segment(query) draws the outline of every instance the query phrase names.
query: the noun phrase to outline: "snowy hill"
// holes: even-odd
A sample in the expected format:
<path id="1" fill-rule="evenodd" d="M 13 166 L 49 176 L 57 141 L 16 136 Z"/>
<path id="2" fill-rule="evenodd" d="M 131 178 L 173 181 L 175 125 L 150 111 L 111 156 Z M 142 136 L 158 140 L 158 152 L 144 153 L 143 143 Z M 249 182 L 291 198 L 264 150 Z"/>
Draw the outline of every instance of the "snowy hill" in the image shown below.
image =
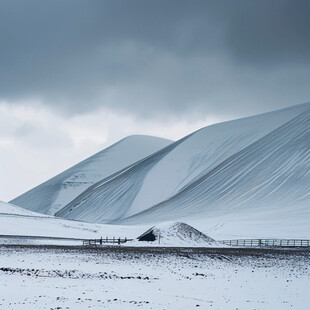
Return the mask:
<path id="1" fill-rule="evenodd" d="M 260 233 L 264 233 L 264 225 L 259 224 L 271 221 L 263 215 L 276 215 L 276 221 L 272 221 L 270 234 L 277 236 L 280 226 L 282 231 L 291 218 L 295 223 L 289 232 L 294 233 L 300 223 L 303 231 L 309 229 L 304 226 L 310 216 L 309 206 L 310 200 L 310 104 L 303 104 L 286 109 L 206 127 L 172 144 L 139 162 L 95 184 L 57 213 L 57 216 L 91 222 L 130 224 L 154 223 L 170 220 L 174 221 L 179 220 L 193 224 L 204 232 L 213 227 L 235 222 L 250 223 L 259 228 Z M 232 234 L 238 226 L 230 226 Z M 242 226 L 249 231 L 249 226 Z"/>
<path id="2" fill-rule="evenodd" d="M 74 166 L 31 190 L 12 200 L 11 202 L 29 210 L 52 215 L 58 211 L 93 184 L 100 180 L 109 176 L 120 170 L 157 151 L 171 143 L 172 141 L 156 137 L 139 135 L 130 136 L 120 141 Z"/>
<path id="3" fill-rule="evenodd" d="M 297 210 L 298 206 L 308 206 L 310 201 L 310 110 L 301 114 L 245 148 L 229 157 L 214 168 L 200 176 L 181 190 L 177 194 L 149 209 L 135 216 L 135 218 L 143 218 L 151 216 L 160 220 L 174 218 L 175 213 L 187 217 L 197 213 L 201 216 L 220 215 L 227 212 L 240 211 L 261 206 L 268 208 L 283 208 L 289 206 L 293 207 Z"/>
<path id="4" fill-rule="evenodd" d="M 139 241 L 134 241 L 135 245 L 140 245 L 144 243 L 144 245 L 149 246 L 151 244 L 163 246 L 191 246 L 210 247 L 214 247 L 223 246 L 221 243 L 221 245 L 214 240 L 191 226 L 184 223 L 178 222 L 168 223 L 159 224 L 151 228 L 137 238 Z"/>

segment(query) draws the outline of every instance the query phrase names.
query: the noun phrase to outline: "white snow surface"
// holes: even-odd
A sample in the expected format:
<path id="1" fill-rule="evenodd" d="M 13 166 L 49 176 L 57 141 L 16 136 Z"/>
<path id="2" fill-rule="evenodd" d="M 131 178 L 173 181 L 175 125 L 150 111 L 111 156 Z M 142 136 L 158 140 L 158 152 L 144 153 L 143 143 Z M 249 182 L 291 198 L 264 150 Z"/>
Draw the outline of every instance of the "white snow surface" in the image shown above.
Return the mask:
<path id="1" fill-rule="evenodd" d="M 82 241 L 86 239 L 96 239 L 108 237 L 135 239 L 131 242 L 127 242 L 126 246 L 158 246 L 158 239 L 154 242 L 139 242 L 136 238 L 146 230 L 146 225 L 129 226 L 97 224 L 74 221 L 64 219 L 32 212 L 5 202 L 0 202 L 0 244 L 10 244 L 73 245 L 82 245 Z M 174 246 L 190 247 L 194 246 L 203 247 L 211 247 L 224 246 L 218 243 L 214 240 L 192 227 L 184 223 L 174 222 L 163 222 L 151 228 L 156 236 L 160 236 L 160 246 Z"/>
<path id="2" fill-rule="evenodd" d="M 82 245 L 82 241 L 86 239 L 96 239 L 108 237 L 135 239 L 135 242 L 128 242 L 125 246 L 148 246 L 153 245 L 158 246 L 158 241 L 154 242 L 137 242 L 136 238 L 146 230 L 146 225 L 129 226 L 97 224 L 74 221 L 64 219 L 32 212 L 5 202 L 0 202 L 0 244 L 30 244 L 63 245 Z M 197 246 L 204 247 L 221 246 L 216 241 L 190 226 L 184 223 L 165 222 L 152 227 L 156 236 L 160 236 L 160 246 L 179 246 L 188 247 Z M 54 238 L 62 238 L 60 240 Z"/>
<path id="3" fill-rule="evenodd" d="M 37 217 L 35 216 L 43 217 L 41 216 L 46 216 L 48 215 L 43 215 L 39 213 L 33 212 L 20 207 L 16 206 L 12 204 L 0 201 L 0 216 L 3 215 L 13 215 L 28 216 L 32 216 Z"/>
<path id="4" fill-rule="evenodd" d="M 309 237 L 310 199 L 310 103 L 251 117 L 218 124 L 206 127 L 172 144 L 131 166 L 95 184 L 56 214 L 61 217 L 83 221 L 134 225 L 167 221 L 180 221 L 193 225 L 205 233 L 217 226 L 216 233 L 222 236 L 229 234 L 236 235 L 278 237 L 278 235 Z"/>
<path id="5" fill-rule="evenodd" d="M 250 309 L 265 310 L 308 310 L 310 277 L 309 270 L 309 255 L 277 254 L 248 255 L 210 254 L 196 253 L 190 250 L 158 253 L 158 249 L 143 251 L 133 251 L 105 250 L 101 251 L 95 250 L 36 248 L 16 247 L 12 248 L 0 247 L 0 310 L 41 310 L 72 309 L 76 310 L 93 309 L 125 310 L 138 309 L 152 310 L 173 309 L 203 309 L 226 310 L 237 309 L 246 310 Z"/>
<path id="6" fill-rule="evenodd" d="M 171 143 L 173 141 L 151 136 L 136 135 L 127 137 L 98 153 L 88 158 L 58 175 L 16 198 L 10 202 L 29 210 L 41 213 L 53 215 L 89 187 L 98 181 L 105 178 L 143 158 L 157 151 Z"/>
<path id="7" fill-rule="evenodd" d="M 108 236 L 108 237 L 135 238 L 144 231 L 148 227 L 141 225 L 133 226 L 107 225 L 88 223 L 63 219 L 43 214 L 33 212 L 5 202 L 0 202 L 0 244 L 54 244 L 81 245 L 82 243 L 82 239 L 97 239 Z M 52 239 L 40 239 L 36 240 L 32 237 L 49 237 Z M 54 240 L 51 238 L 64 238 L 68 240 Z M 19 236 L 23 237 L 22 239 L 12 238 L 14 236 Z M 68 239 L 77 239 L 81 241 L 77 242 Z M 28 241 L 26 237 L 31 237 Z"/>

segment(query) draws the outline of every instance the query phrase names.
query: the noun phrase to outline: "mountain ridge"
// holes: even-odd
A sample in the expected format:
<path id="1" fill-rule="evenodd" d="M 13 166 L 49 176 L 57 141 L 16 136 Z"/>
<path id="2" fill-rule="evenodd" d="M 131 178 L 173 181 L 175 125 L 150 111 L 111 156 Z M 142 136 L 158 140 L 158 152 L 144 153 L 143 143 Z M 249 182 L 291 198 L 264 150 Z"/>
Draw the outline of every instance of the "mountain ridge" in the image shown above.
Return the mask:
<path id="1" fill-rule="evenodd" d="M 290 125 L 294 124 L 298 121 L 305 122 L 307 126 L 305 131 L 301 127 L 301 137 L 298 137 L 306 141 L 310 141 L 310 109 L 307 113 L 303 113 L 283 125 L 264 137 L 250 145 L 248 147 L 233 155 L 211 171 L 201 179 L 195 181 L 195 183 L 189 185 L 172 197 L 163 202 L 144 211 L 140 214 L 136 214 L 131 217 L 131 219 L 136 218 L 144 214 L 150 213 L 154 210 L 158 211 L 161 208 L 163 208 L 174 200 L 178 199 L 179 196 L 186 195 L 186 192 L 192 191 L 196 188 L 201 184 L 207 180 L 214 177 L 218 177 L 217 175 L 222 173 L 225 168 L 231 166 L 231 162 L 249 150 L 256 152 L 266 140 L 276 134 L 285 129 L 288 129 L 290 135 L 293 135 L 293 130 L 298 131 L 298 126 L 291 130 Z M 305 189 L 302 190 L 303 195 L 298 196 L 300 201 L 303 198 L 309 198 L 305 204 L 310 200 L 310 191 Z M 310 151 L 308 146 L 308 150 L 304 152 L 300 152 L 305 156 L 304 160 L 308 165 L 310 162 Z M 248 174 L 257 167 L 253 163 L 247 164 L 252 168 L 246 170 L 245 173 Z M 310 176 L 310 171 L 301 166 L 301 168 L 306 176 Z M 277 189 L 272 190 L 264 194 L 265 196 L 269 196 L 273 194 Z M 255 191 L 255 195 L 258 195 L 259 192 L 257 188 L 251 188 L 251 192 Z M 167 216 L 167 212 L 165 212 L 165 220 L 173 218 Z M 299 149 L 296 149 L 296 145 L 293 145 L 295 152 L 299 153 Z M 288 144 L 292 144 L 292 138 L 285 143 Z M 275 144 L 274 139 L 270 140 L 270 144 Z M 286 199 L 283 199 L 281 203 L 284 206 Z M 283 182 L 283 183 L 289 180 L 288 175 Z M 244 191 L 243 196 L 248 194 L 248 192 Z M 130 218 L 124 220 L 130 223 Z M 297 196 L 292 200 L 298 201 Z M 299 165 L 301 165 L 303 161 L 299 160 Z M 299 173 L 299 177 L 300 179 L 303 173 Z M 261 162 L 256 163 L 257 166 L 262 163 Z M 269 157 L 275 154 L 268 154 Z M 201 189 L 197 192 L 203 192 Z M 198 194 L 193 196 L 197 198 Z M 190 207 L 193 208 L 193 202 Z M 277 146 L 273 145 L 273 149 Z M 214 189 L 212 193 L 214 196 Z M 305 184 L 309 184 L 307 181 Z M 223 186 L 226 184 L 220 184 Z M 283 162 L 280 163 L 283 165 Z M 154 213 L 151 215 L 154 216 Z M 309 168 L 309 164 L 307 167 Z M 309 181 L 309 177 L 307 180 Z"/>
<path id="2" fill-rule="evenodd" d="M 93 155 L 52 178 L 10 201 L 12 203 L 29 210 L 52 215 L 54 214 L 90 186 L 103 178 L 108 176 L 147 156 L 173 142 L 166 139 L 151 136 L 141 135 L 131 135 L 117 142 L 105 149 Z"/>

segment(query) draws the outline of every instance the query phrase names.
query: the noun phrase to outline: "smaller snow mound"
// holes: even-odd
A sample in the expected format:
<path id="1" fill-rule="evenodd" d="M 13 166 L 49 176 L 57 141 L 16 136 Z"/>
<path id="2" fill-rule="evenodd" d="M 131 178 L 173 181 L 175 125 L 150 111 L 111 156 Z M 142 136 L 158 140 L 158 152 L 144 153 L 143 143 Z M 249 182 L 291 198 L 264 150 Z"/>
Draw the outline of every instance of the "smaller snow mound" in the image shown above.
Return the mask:
<path id="1" fill-rule="evenodd" d="M 2 214 L 9 215 L 30 216 L 43 217 L 48 217 L 47 215 L 41 214 L 27 210 L 15 205 L 8 203 L 0 201 L 0 215 L 4 215 Z"/>
<path id="2" fill-rule="evenodd" d="M 220 246 L 215 240 L 211 238 L 189 225 L 184 223 L 178 222 L 173 223 L 165 223 L 154 226 L 141 235 L 136 239 L 139 241 L 148 241 L 146 245 L 154 244 L 162 246 L 176 246 L 197 247 L 195 246 L 204 247 L 216 247 Z"/>

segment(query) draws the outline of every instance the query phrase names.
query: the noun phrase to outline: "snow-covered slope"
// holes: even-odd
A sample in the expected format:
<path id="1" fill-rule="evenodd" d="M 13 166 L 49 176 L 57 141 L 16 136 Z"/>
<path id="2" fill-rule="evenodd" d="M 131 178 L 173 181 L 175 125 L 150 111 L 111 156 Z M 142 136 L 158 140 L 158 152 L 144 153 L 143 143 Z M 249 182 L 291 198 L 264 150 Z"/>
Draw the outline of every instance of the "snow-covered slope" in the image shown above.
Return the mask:
<path id="1" fill-rule="evenodd" d="M 250 208 L 255 209 L 262 206 L 266 209 L 283 209 L 288 206 L 300 211 L 300 207 L 308 207 L 307 213 L 309 217 L 310 205 L 310 110 L 308 110 L 268 134 L 225 160 L 218 165 L 189 184 L 172 197 L 141 213 L 134 216 L 131 220 L 138 222 L 150 217 L 160 220 L 174 219 L 176 215 L 187 218 L 199 215 L 199 217 L 221 215 L 234 212 L 239 212 Z"/>
<path id="2" fill-rule="evenodd" d="M 241 211 L 252 217 L 258 208 L 268 211 L 272 210 L 281 219 L 281 209 L 297 209 L 298 218 L 309 218 L 310 188 L 310 104 L 304 104 L 282 110 L 206 127 L 172 144 L 139 162 L 95 184 L 58 212 L 56 216 L 92 222 L 136 224 L 140 223 L 182 220 L 188 223 L 197 222 L 202 226 L 210 221 L 228 214 L 234 214 L 230 219 L 238 220 Z"/>
<path id="3" fill-rule="evenodd" d="M 115 226 L 80 222 L 76 221 L 72 221 L 30 211 L 8 203 L 0 202 L 0 244 L 5 243 L 10 243 L 12 240 L 16 243 L 26 243 L 31 242 L 25 237 L 37 236 L 55 238 L 75 238 L 79 239 L 96 238 L 98 239 L 103 236 L 114 237 L 126 237 L 130 239 L 134 238 L 143 232 L 148 227 L 144 225 L 140 226 Z M 12 239 L 11 236 L 23 236 L 26 238 L 16 239 Z M 50 240 L 40 241 L 49 245 Z M 10 235 L 10 239 L 6 237 Z"/>
<path id="4" fill-rule="evenodd" d="M 131 164 L 157 151 L 171 143 L 172 141 L 156 137 L 139 135 L 130 136 L 94 155 L 31 190 L 12 200 L 11 202 L 29 210 L 47 214 L 54 214 L 93 184 L 100 180 L 109 176 Z"/>
<path id="5" fill-rule="evenodd" d="M 7 203 L 0 201 L 0 216 L 7 215 L 27 216 L 34 216 L 32 217 L 41 216 L 47 217 L 47 215 L 43 215 L 38 213 L 27 210 L 9 203 Z"/>

